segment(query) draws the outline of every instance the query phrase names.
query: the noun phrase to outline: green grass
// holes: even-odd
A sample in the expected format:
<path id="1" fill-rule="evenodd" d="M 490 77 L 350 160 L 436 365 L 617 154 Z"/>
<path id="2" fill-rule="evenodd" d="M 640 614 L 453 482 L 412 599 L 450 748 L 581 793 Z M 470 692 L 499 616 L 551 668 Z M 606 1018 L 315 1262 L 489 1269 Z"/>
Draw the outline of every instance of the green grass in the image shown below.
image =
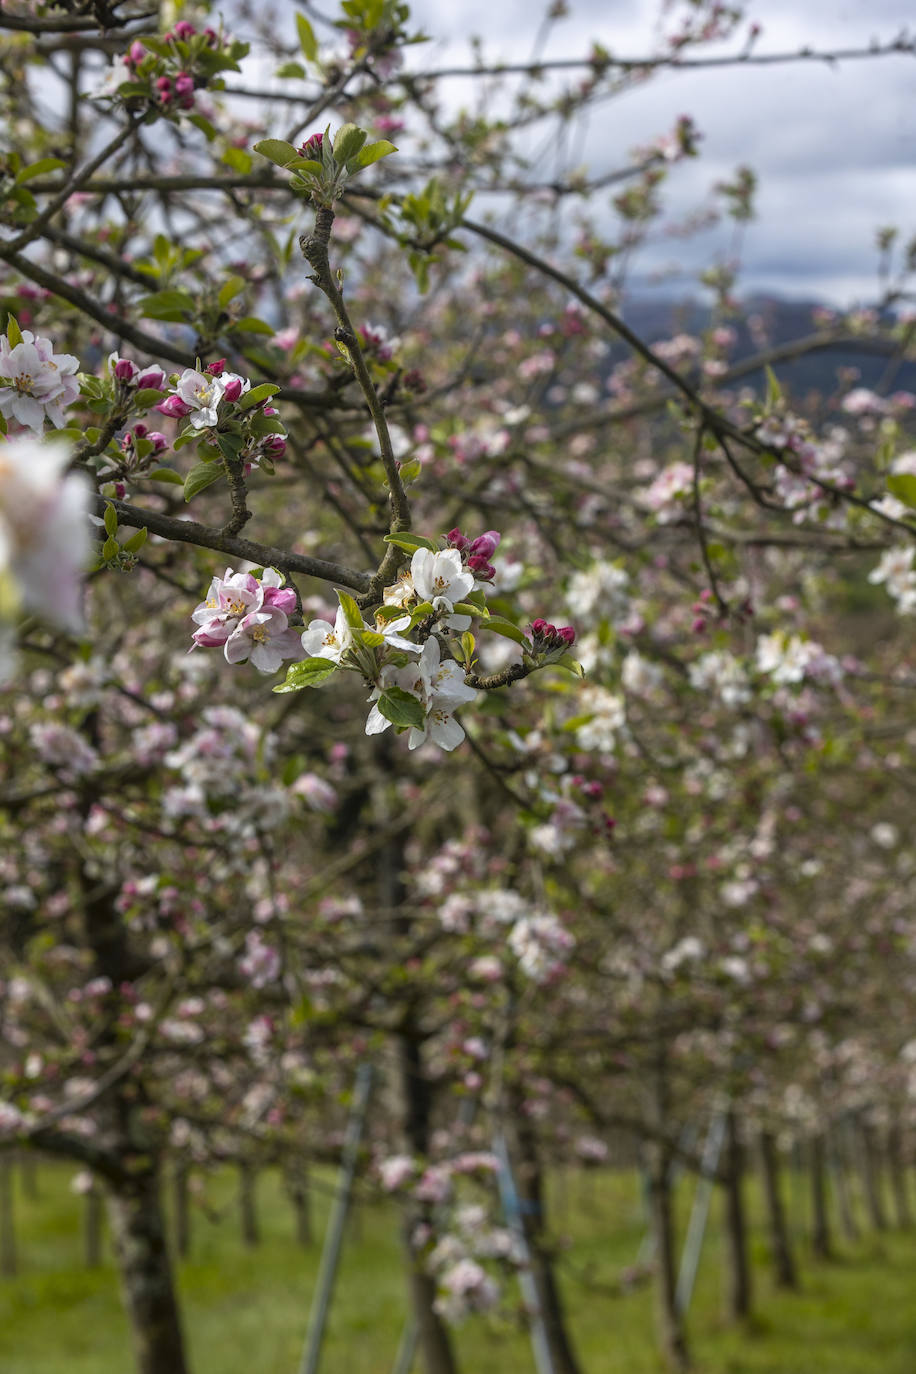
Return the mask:
<path id="1" fill-rule="evenodd" d="M 715 1203 L 689 1321 L 696 1367 L 701 1374 L 908 1374 L 916 1370 L 916 1305 L 913 1295 L 916 1236 L 892 1232 L 843 1247 L 835 1263 L 814 1265 L 801 1253 L 803 1286 L 800 1294 L 778 1294 L 769 1280 L 757 1193 L 752 1191 L 756 1316 L 746 1329 L 732 1329 L 722 1320 L 722 1262 L 718 1207 Z M 191 1258 L 179 1266 L 179 1282 L 194 1374 L 296 1374 L 320 1246 L 302 1250 L 294 1241 L 292 1212 L 274 1173 L 259 1177 L 258 1194 L 262 1241 L 253 1251 L 240 1244 L 231 1173 L 206 1180 L 207 1213 L 194 1211 Z M 83 1264 L 81 1230 L 85 1202 L 68 1191 L 69 1170 L 41 1163 L 38 1199 L 25 1196 L 18 1178 L 15 1198 L 20 1274 L 0 1282 L 0 1369 L 5 1374 L 133 1374 L 129 1338 L 107 1245 L 104 1264 L 90 1271 Z M 639 1189 L 632 1174 L 572 1174 L 553 1182 L 555 1232 L 568 1240 L 560 1268 L 574 1334 L 586 1374 L 656 1374 L 659 1368 L 652 1340 L 652 1293 L 646 1285 L 622 1296 L 617 1290 L 619 1271 L 635 1261 L 643 1229 Z M 365 1203 L 349 1226 L 322 1363 L 322 1374 L 390 1374 L 406 1314 L 396 1215 L 388 1204 Z M 457 1349 L 465 1374 L 526 1374 L 534 1368 L 528 1340 L 509 1322 L 498 1325 L 475 1318 L 457 1331 Z M 321 1172 L 314 1178 L 314 1222 L 320 1237 L 333 1176 Z M 682 1214 L 690 1204 L 689 1185 L 680 1200 Z"/>

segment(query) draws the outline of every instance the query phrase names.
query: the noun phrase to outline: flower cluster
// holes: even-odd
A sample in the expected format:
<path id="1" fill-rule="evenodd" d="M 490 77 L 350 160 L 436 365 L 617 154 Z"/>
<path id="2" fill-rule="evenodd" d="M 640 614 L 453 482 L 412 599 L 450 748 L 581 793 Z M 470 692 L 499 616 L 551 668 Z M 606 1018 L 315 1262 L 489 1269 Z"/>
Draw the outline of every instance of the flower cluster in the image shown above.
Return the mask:
<path id="1" fill-rule="evenodd" d="M 43 432 L 45 417 L 58 429 L 64 426 L 63 408 L 74 402 L 79 394 L 79 383 L 76 376 L 80 361 L 72 355 L 56 355 L 49 339 L 34 336 L 31 331 L 14 328 L 11 322 L 7 335 L 0 337 L 0 414 L 39 434 Z"/>
<path id="2" fill-rule="evenodd" d="M 224 358 L 201 370 L 187 369 L 172 378 L 170 394 L 156 406 L 157 411 L 170 418 L 188 421 L 188 426 L 179 437 L 179 443 L 206 436 L 209 431 L 219 446 L 208 455 L 202 452 L 200 456 L 214 458 L 227 453 L 245 465 L 246 472 L 254 465 L 272 471 L 272 461 L 283 456 L 286 448 L 286 431 L 277 417 L 277 410 L 266 403 L 278 388 L 272 384 L 263 383 L 253 389 L 248 379 L 227 370 Z"/>
<path id="3" fill-rule="evenodd" d="M 192 635 L 195 647 L 223 647 L 227 662 L 234 664 L 248 660 L 263 673 L 274 673 L 284 659 L 295 657 L 300 647 L 299 635 L 289 627 L 288 615 L 296 610 L 296 593 L 283 585 L 281 575 L 274 569 L 266 569 L 260 581 L 249 573 L 235 573 L 230 567 L 223 578 L 213 577 L 206 599 L 195 608 L 191 618 L 198 627 Z"/>
<path id="4" fill-rule="evenodd" d="M 108 370 L 111 377 L 127 392 L 149 389 L 156 390 L 163 390 L 167 383 L 166 375 L 162 369 L 156 366 L 142 368 L 130 359 L 123 358 L 116 352 L 112 352 L 108 359 Z"/>
<path id="5" fill-rule="evenodd" d="M 180 113 L 195 112 L 197 91 L 206 87 L 219 91 L 224 85 L 219 74 L 225 71 L 240 71 L 239 62 L 249 51 L 249 44 L 228 38 L 209 27 L 200 32 L 187 20 L 179 20 L 172 29 L 160 37 L 145 36 L 132 42 L 127 52 L 114 61 L 94 95 L 97 100 L 118 97 L 131 104 L 143 101 L 166 116 L 175 118 Z"/>
<path id="6" fill-rule="evenodd" d="M 325 618 L 312 619 L 298 641 L 307 658 L 292 665 L 276 692 L 290 692 L 321 685 L 339 669 L 358 672 L 371 690 L 366 735 L 380 734 L 393 724 L 398 732 L 407 732 L 410 750 L 430 742 L 450 752 L 466 738 L 463 728 L 454 718 L 457 708 L 475 698 L 477 687 L 465 676 L 473 672 L 475 637 L 468 630 L 475 615 L 489 622 L 484 590 L 496 572 L 489 561 L 502 536 L 492 529 L 472 540 L 456 529 L 448 535 L 449 547 L 436 550 L 427 539 L 411 535 L 391 536 L 392 541 L 413 551 L 410 564 L 384 592 L 370 625 L 350 594 L 338 590 L 340 605 L 333 623 Z M 213 578 L 207 597 L 193 612 L 195 646 L 222 647 L 228 662 L 249 660 L 262 672 L 275 672 L 283 659 L 297 657 L 297 638 L 287 619 L 296 606 L 295 594 L 272 568 L 261 576 L 228 570 L 224 578 Z M 581 674 L 566 652 L 576 638 L 572 626 L 558 628 L 541 619 L 534 622 L 531 639 L 509 622 L 494 618 L 494 628 L 523 647 L 521 675 L 557 661 Z M 187 373 L 186 394 L 199 385 L 199 413 L 207 409 L 205 390 L 222 377 Z M 222 425 L 221 401 L 216 400 L 218 422 Z M 176 391 L 172 399 L 189 406 Z M 453 656 L 442 657 L 446 646 Z"/>
<path id="7" fill-rule="evenodd" d="M 454 718 L 454 710 L 474 698 L 475 690 L 465 684 L 463 670 L 455 660 L 441 661 L 439 642 L 433 637 L 427 640 L 417 661 L 403 668 L 389 665 L 382 669 L 379 685 L 373 690 L 370 701 L 377 702 L 386 690 L 394 686 L 414 697 L 421 704 L 425 717 L 422 725 L 409 727 L 409 748 L 413 750 L 429 740 L 449 752 L 465 739 L 465 730 Z M 385 731 L 392 722 L 383 715 L 378 705 L 373 704 L 366 725 L 366 734 L 371 735 Z"/>

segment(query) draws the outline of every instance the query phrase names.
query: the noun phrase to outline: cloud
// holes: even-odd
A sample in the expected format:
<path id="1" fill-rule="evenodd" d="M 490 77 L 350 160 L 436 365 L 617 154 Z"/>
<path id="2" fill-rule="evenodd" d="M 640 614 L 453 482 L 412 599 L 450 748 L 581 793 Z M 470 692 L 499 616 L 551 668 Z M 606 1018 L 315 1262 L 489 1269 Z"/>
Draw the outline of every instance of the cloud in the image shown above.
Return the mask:
<path id="1" fill-rule="evenodd" d="M 916 143 L 916 103 L 912 99 L 912 56 L 896 55 L 860 61 L 669 71 L 591 110 L 575 144 L 594 175 L 625 164 L 630 149 L 671 128 L 679 114 L 690 112 L 705 135 L 699 162 L 673 169 L 666 195 L 673 216 L 685 216 L 715 181 L 731 174 L 738 163 L 750 165 L 758 173 L 760 218 L 747 235 L 745 257 L 746 285 L 845 302 L 874 294 L 874 231 L 880 224 L 898 223 L 906 238 L 916 229 L 911 217 L 916 191 L 912 149 Z M 831 51 L 894 38 L 912 17 L 911 0 L 872 0 L 868 6 L 834 0 L 770 0 L 751 9 L 764 23 L 758 52 Z M 486 57 L 518 61 L 527 60 L 546 5 L 534 7 L 520 0 L 470 0 L 460 7 L 444 7 L 431 0 L 416 0 L 414 18 L 446 42 L 434 54 L 412 57 L 411 64 L 431 66 L 468 58 L 468 35 L 476 30 L 486 36 Z M 552 26 L 545 56 L 571 56 L 587 51 L 593 37 L 617 55 L 640 56 L 653 50 L 657 7 L 644 0 L 608 4 L 606 0 L 579 0 L 570 17 Z M 695 244 L 662 242 L 641 255 L 647 271 L 677 255 L 685 266 L 707 265 L 715 251 L 716 234 L 706 234 Z M 457 81 L 442 88 L 447 104 L 465 103 L 473 98 L 472 82 Z M 735 41 L 710 52 L 738 49 Z"/>

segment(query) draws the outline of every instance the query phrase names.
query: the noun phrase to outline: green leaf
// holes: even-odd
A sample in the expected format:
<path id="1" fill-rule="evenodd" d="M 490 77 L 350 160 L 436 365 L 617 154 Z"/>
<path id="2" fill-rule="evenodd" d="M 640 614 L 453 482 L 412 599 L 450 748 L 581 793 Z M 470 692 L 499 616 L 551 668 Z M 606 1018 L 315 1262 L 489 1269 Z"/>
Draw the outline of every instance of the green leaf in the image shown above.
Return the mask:
<path id="1" fill-rule="evenodd" d="M 304 78 L 306 74 L 305 70 L 301 64 L 297 62 L 286 62 L 279 67 L 275 72 L 275 76 L 282 79 L 300 79 Z"/>
<path id="2" fill-rule="evenodd" d="M 257 437 L 262 437 L 267 434 L 279 434 L 286 437 L 286 430 L 283 424 L 275 417 L 266 416 L 257 412 L 248 423 L 250 432 Z"/>
<path id="3" fill-rule="evenodd" d="M 485 622 L 484 628 L 493 631 L 502 636 L 512 640 L 516 643 L 528 649 L 532 647 L 529 639 L 520 628 L 509 621 L 497 616 L 490 616 Z"/>
<path id="4" fill-rule="evenodd" d="M 397 535 L 385 535 L 385 542 L 390 543 L 408 552 L 413 552 L 418 548 L 425 548 L 435 553 L 439 551 L 439 545 L 431 539 L 409 532 L 405 532 Z"/>
<path id="5" fill-rule="evenodd" d="M 342 165 L 356 158 L 368 136 L 366 131 L 351 123 L 344 123 L 336 133 L 333 143 L 333 152 L 335 160 Z"/>
<path id="6" fill-rule="evenodd" d="M 17 175 L 16 182 L 20 184 L 65 166 L 65 161 L 54 157 L 47 157 L 25 167 Z"/>
<path id="7" fill-rule="evenodd" d="M 389 604 L 378 607 L 374 614 L 376 620 L 385 623 L 403 617 L 406 613 L 403 607 Z"/>
<path id="8" fill-rule="evenodd" d="M 402 728 L 410 726 L 423 730 L 426 720 L 426 711 L 422 702 L 412 694 L 399 687 L 394 686 L 383 691 L 377 703 L 380 713 L 395 725 Z"/>
<path id="9" fill-rule="evenodd" d="M 147 409 L 161 400 L 166 393 L 162 391 L 154 388 L 144 388 L 137 391 L 134 397 L 134 403 L 136 408 L 141 409 Z"/>
<path id="10" fill-rule="evenodd" d="M 360 169 L 364 168 L 389 155 L 398 151 L 395 145 L 386 140 L 381 140 L 365 145 L 356 155 L 354 160 Z"/>
<path id="11" fill-rule="evenodd" d="M 217 480 L 223 474 L 220 465 L 201 463 L 191 469 L 184 482 L 184 498 L 187 503 L 197 494 Z"/>
<path id="12" fill-rule="evenodd" d="M 221 162 L 243 175 L 247 175 L 252 170 L 253 160 L 250 154 L 244 149 L 233 147 L 229 147 L 222 153 Z"/>
<path id="13" fill-rule="evenodd" d="M 195 302 L 188 293 L 180 290 L 170 289 L 141 298 L 135 307 L 146 317 L 171 322 L 184 322 L 187 315 L 195 311 Z"/>
<path id="14" fill-rule="evenodd" d="M 106 506 L 104 514 L 104 526 L 107 533 L 112 538 L 116 536 L 118 528 L 118 520 L 117 513 L 112 505 L 109 502 Z"/>
<path id="15" fill-rule="evenodd" d="M 337 664 L 331 660 L 319 657 L 312 657 L 288 667 L 287 677 L 284 682 L 275 686 L 272 691 L 279 693 L 286 693 L 319 686 L 337 670 Z"/>
<path id="16" fill-rule="evenodd" d="M 766 379 L 766 410 L 772 410 L 778 406 L 782 399 L 783 393 L 779 382 L 771 367 L 767 365 L 764 370 Z"/>
<path id="17" fill-rule="evenodd" d="M 148 537 L 148 531 L 146 527 L 141 527 L 124 543 L 123 548 L 125 552 L 132 553 L 136 553 L 145 543 Z"/>
<path id="18" fill-rule="evenodd" d="M 257 405 L 273 396 L 281 389 L 279 385 L 271 383 L 262 383 L 252 388 L 239 399 L 238 406 L 242 411 Z"/>
<path id="19" fill-rule="evenodd" d="M 566 669 L 575 676 L 581 679 L 585 678 L 585 671 L 581 664 L 570 654 L 566 653 L 556 660 L 556 664 Z"/>
<path id="20" fill-rule="evenodd" d="M 9 313 L 7 327 L 7 338 L 10 348 L 15 347 L 23 341 L 22 333 L 16 317 Z"/>
<path id="21" fill-rule="evenodd" d="M 208 142 L 213 142 L 217 136 L 217 131 L 213 124 L 202 114 L 196 113 L 189 116 L 190 122 L 196 126 L 205 136 Z M 232 69 L 237 70 L 234 66 Z"/>
<path id="22" fill-rule="evenodd" d="M 243 277 L 236 275 L 231 275 L 222 286 L 218 293 L 217 299 L 219 306 L 223 308 L 241 292 L 245 288 L 246 282 Z"/>
<path id="23" fill-rule="evenodd" d="M 362 614 L 354 598 L 348 593 L 336 588 L 338 598 L 345 615 L 346 622 L 353 629 L 363 630 L 364 622 Z"/>
<path id="24" fill-rule="evenodd" d="M 244 444 L 243 436 L 233 433 L 217 434 L 217 445 L 223 457 L 234 462 L 238 460 Z"/>
<path id="25" fill-rule="evenodd" d="M 159 467 L 146 474 L 146 479 L 180 485 L 183 485 L 184 479 L 180 474 L 171 468 L 163 467 Z"/>
<path id="26" fill-rule="evenodd" d="M 415 481 L 422 471 L 422 465 L 418 459 L 414 459 L 401 466 L 399 470 L 399 474 L 402 485 L 406 486 Z"/>
<path id="27" fill-rule="evenodd" d="M 455 603 L 454 608 L 455 613 L 472 616 L 482 616 L 488 619 L 490 614 L 485 606 L 482 608 L 468 601 L 466 602 Z"/>
<path id="28" fill-rule="evenodd" d="M 297 150 L 293 145 L 285 141 L 276 139 L 265 139 L 253 145 L 254 151 L 281 167 L 285 167 L 290 161 L 297 157 Z"/>
<path id="29" fill-rule="evenodd" d="M 296 16 L 296 23 L 300 47 L 307 61 L 316 62 L 318 54 L 318 44 L 312 26 L 304 15 L 300 11 Z"/>
<path id="30" fill-rule="evenodd" d="M 251 316 L 247 316 L 232 323 L 231 328 L 235 331 L 244 331 L 250 333 L 268 335 L 272 336 L 276 332 L 273 326 L 256 317 Z"/>
<path id="31" fill-rule="evenodd" d="M 413 629 L 418 624 L 425 620 L 434 614 L 434 608 L 431 602 L 426 601 L 420 603 L 412 610 L 409 629 Z"/>
<path id="32" fill-rule="evenodd" d="M 110 536 L 104 543 L 102 547 L 101 556 L 105 561 L 109 561 L 116 557 L 120 552 L 120 546 L 116 538 Z"/>
<path id="33" fill-rule="evenodd" d="M 895 497 L 911 508 L 916 509 L 916 474 L 908 473 L 900 473 L 887 476 L 887 489 Z"/>

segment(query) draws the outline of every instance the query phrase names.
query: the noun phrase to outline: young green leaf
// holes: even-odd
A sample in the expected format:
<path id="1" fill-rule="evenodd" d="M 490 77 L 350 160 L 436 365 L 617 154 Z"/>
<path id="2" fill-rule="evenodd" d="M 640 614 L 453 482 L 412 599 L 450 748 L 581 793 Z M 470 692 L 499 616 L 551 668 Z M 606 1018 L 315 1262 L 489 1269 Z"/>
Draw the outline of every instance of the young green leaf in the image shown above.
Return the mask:
<path id="1" fill-rule="evenodd" d="M 297 150 L 293 145 L 285 141 L 276 139 L 265 139 L 253 145 L 255 151 L 280 167 L 284 167 L 297 156 Z"/>
<path id="2" fill-rule="evenodd" d="M 389 140 L 380 140 L 373 143 L 365 145 L 356 155 L 354 159 L 358 168 L 362 169 L 399 150 Z"/>
<path id="3" fill-rule="evenodd" d="M 192 468 L 184 481 L 184 498 L 187 503 L 201 491 L 217 480 L 222 474 L 222 468 L 217 464 L 212 464 L 201 463 Z"/>
<path id="4" fill-rule="evenodd" d="M 528 649 L 532 647 L 531 642 L 521 629 L 509 621 L 497 616 L 490 616 L 485 622 L 484 628 L 493 631 L 502 636 L 507 638 Z"/>
<path id="5" fill-rule="evenodd" d="M 345 615 L 347 624 L 352 628 L 362 630 L 364 626 L 362 614 L 355 600 L 349 593 L 336 588 L 338 598 Z"/>
<path id="6" fill-rule="evenodd" d="M 319 686 L 336 671 L 337 665 L 331 660 L 319 657 L 312 657 L 301 662 L 293 664 L 288 668 L 287 676 L 283 683 L 276 685 L 272 690 L 277 693 L 286 693 Z"/>
<path id="7" fill-rule="evenodd" d="M 377 702 L 380 713 L 395 725 L 402 728 L 412 726 L 418 729 L 424 729 L 426 718 L 426 712 L 422 702 L 412 694 L 397 686 L 393 686 L 383 691 Z"/>
<path id="8" fill-rule="evenodd" d="M 307 61 L 315 62 L 318 55 L 318 44 L 312 26 L 304 15 L 300 11 L 296 16 L 296 23 L 300 47 Z"/>

